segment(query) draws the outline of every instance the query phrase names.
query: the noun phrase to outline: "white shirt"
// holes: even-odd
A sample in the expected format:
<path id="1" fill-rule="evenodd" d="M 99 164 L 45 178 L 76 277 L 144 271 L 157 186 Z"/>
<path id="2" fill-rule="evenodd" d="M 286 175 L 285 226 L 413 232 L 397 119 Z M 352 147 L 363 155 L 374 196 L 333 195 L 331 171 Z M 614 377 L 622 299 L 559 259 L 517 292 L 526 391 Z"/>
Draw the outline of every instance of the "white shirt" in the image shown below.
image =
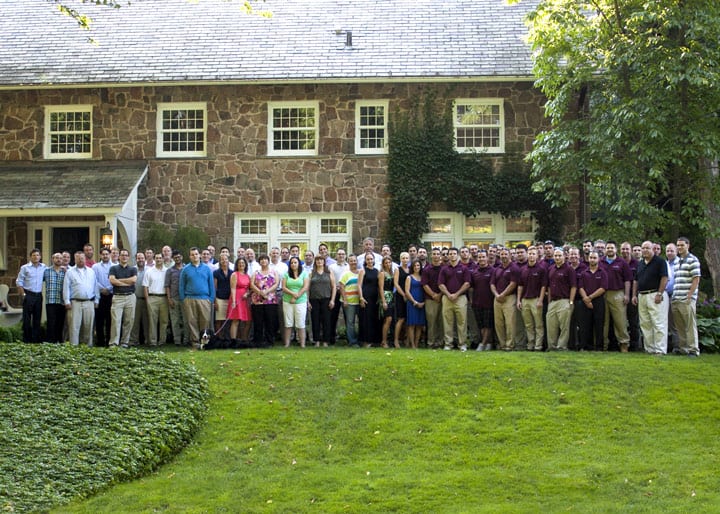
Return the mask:
<path id="1" fill-rule="evenodd" d="M 79 268 L 75 266 L 68 269 L 66 273 L 63 285 L 63 301 L 66 305 L 71 303 L 71 299 L 77 299 L 86 300 L 95 298 L 95 304 L 99 303 L 97 282 L 95 272 L 91 269 L 87 267 Z"/>
<path id="2" fill-rule="evenodd" d="M 147 287 L 147 293 L 151 295 L 161 294 L 165 296 L 165 280 L 166 270 L 165 268 L 159 269 L 153 267 L 151 268 L 146 268 L 143 279 L 143 287 Z"/>

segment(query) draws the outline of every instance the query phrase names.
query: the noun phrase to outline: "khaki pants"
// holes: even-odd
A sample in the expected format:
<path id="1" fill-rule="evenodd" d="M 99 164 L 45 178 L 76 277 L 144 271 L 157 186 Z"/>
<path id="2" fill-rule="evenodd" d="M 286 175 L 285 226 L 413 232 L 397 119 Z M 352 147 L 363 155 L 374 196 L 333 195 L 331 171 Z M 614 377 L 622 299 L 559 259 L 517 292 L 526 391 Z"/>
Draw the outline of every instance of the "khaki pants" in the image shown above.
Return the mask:
<path id="1" fill-rule="evenodd" d="M 127 345 L 129 341 L 134 321 L 136 298 L 135 294 L 123 295 L 113 295 L 111 310 L 111 331 L 110 335 L 109 346 L 116 346 L 121 343 Z"/>
<path id="2" fill-rule="evenodd" d="M 189 332 L 183 312 L 182 302 L 178 299 L 174 299 L 172 307 L 169 307 L 169 313 L 172 332 L 175 345 L 187 344 Z"/>
<path id="3" fill-rule="evenodd" d="M 154 296 L 150 295 L 147 299 L 149 335 L 149 344 L 152 346 L 165 343 L 166 332 L 167 328 L 169 315 L 167 297 L 163 296 Z"/>
<path id="4" fill-rule="evenodd" d="M 660 353 L 665 354 L 667 351 L 667 327 L 668 297 L 666 293 L 663 293 L 662 302 L 658 304 L 654 301 L 656 297 L 654 293 L 638 295 L 638 307 L 640 326 L 643 335 L 645 351 L 649 353 Z"/>
<path id="5" fill-rule="evenodd" d="M 522 319 L 524 323 L 524 327 L 527 338 L 527 348 L 540 351 L 543 347 L 544 337 L 544 324 L 542 312 L 542 300 L 539 307 L 537 307 L 538 298 L 531 299 L 522 299 Z"/>
<path id="6" fill-rule="evenodd" d="M 604 349 L 607 350 L 609 343 L 609 327 L 610 319 L 612 318 L 614 332 L 619 344 L 629 344 L 629 338 L 626 306 L 624 302 L 624 290 L 615 290 L 605 292 L 606 304 L 604 330 Z"/>
<path id="7" fill-rule="evenodd" d="M 570 320 L 573 309 L 573 304 L 567 299 L 559 299 L 550 302 L 548 308 L 546 320 L 547 332 L 548 350 L 567 350 L 570 330 Z"/>
<path id="8" fill-rule="evenodd" d="M 149 339 L 148 326 L 148 315 L 147 304 L 145 298 L 136 296 L 136 303 L 133 327 L 131 332 L 130 341 L 133 344 L 139 344 L 140 342 L 141 330 L 143 337 L 143 343 L 148 344 Z"/>
<path id="9" fill-rule="evenodd" d="M 467 297 L 463 295 L 457 298 L 455 302 L 451 301 L 447 296 L 442 296 L 442 311 L 444 330 L 444 342 L 446 346 L 452 346 L 455 328 L 457 328 L 458 342 L 460 347 L 467 345 Z"/>
<path id="10" fill-rule="evenodd" d="M 69 340 L 71 344 L 76 346 L 80 343 L 84 343 L 91 347 L 93 346 L 93 327 L 95 315 L 95 305 L 93 301 L 83 301 L 71 300 L 71 313 L 69 325 Z"/>
<path id="11" fill-rule="evenodd" d="M 189 336 L 190 342 L 194 345 L 199 344 L 200 336 L 200 332 L 206 329 L 211 329 L 211 316 L 212 306 L 210 300 L 190 298 L 185 298 L 182 303 L 187 324 L 189 331 Z"/>
<path id="12" fill-rule="evenodd" d="M 431 347 L 438 347 L 442 345 L 444 334 L 443 323 L 442 306 L 441 302 L 426 298 L 425 305 L 425 309 L 427 325 L 427 344 Z"/>
<path id="13" fill-rule="evenodd" d="M 693 353 L 699 355 L 699 350 L 698 335 L 696 319 L 696 300 L 674 300 L 672 303 L 672 309 L 673 317 L 678 336 L 678 350 L 684 354 Z"/>
<path id="14" fill-rule="evenodd" d="M 516 303 L 517 299 L 515 293 L 505 297 L 502 303 L 495 299 L 494 302 L 494 321 L 496 333 L 500 349 L 505 350 L 511 350 L 514 348 L 515 340 L 516 316 L 517 312 Z"/>

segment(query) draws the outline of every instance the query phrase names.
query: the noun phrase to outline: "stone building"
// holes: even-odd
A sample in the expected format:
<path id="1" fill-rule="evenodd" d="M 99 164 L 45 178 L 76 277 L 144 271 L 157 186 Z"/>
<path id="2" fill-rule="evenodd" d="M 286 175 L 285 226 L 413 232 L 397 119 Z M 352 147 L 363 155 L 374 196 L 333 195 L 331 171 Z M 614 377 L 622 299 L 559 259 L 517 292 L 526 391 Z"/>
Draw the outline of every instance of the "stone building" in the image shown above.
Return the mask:
<path id="1" fill-rule="evenodd" d="M 479 150 L 501 158 L 509 146 L 528 152 L 539 129 L 544 127 L 543 96 L 534 88 L 523 17 L 537 2 L 533 0 L 510 6 L 503 0 L 459 0 L 452 2 L 389 0 L 272 0 L 252 4 L 273 14 L 245 13 L 239 0 L 136 0 L 117 9 L 87 4 L 80 8 L 93 19 L 88 32 L 43 0 L 3 3 L 0 73 L 0 281 L 10 284 L 31 248 L 40 247 L 46 263 L 53 251 L 78 249 L 86 239 L 99 247 L 101 230 L 111 228 L 114 242 L 134 251 L 141 233 L 155 222 L 174 229 L 184 226 L 201 227 L 215 245 L 250 246 L 262 251 L 275 244 L 297 244 L 315 249 L 320 241 L 357 250 L 365 236 L 381 237 L 387 220 L 386 184 L 388 124 L 393 115 L 409 111 L 419 96 L 431 92 L 445 102 L 453 117 L 457 151 Z M 470 219 L 439 207 L 429 215 L 431 230 L 423 240 L 454 244 L 522 241 L 532 238 L 535 227 L 530 213 L 511 220 L 489 212 Z"/>

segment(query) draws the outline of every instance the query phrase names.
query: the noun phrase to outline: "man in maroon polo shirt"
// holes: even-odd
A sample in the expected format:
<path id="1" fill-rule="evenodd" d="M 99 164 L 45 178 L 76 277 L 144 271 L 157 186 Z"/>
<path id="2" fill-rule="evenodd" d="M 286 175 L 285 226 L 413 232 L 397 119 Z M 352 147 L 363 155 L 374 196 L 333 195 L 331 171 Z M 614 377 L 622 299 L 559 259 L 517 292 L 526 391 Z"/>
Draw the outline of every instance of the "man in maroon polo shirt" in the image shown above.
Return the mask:
<path id="1" fill-rule="evenodd" d="M 527 351 L 542 351 L 544 339 L 543 302 L 547 286 L 547 270 L 538 263 L 538 252 L 536 247 L 531 247 L 528 251 L 528 258 L 527 265 L 521 269 L 517 295 L 517 307 L 521 314 L 527 338 Z"/>
<path id="2" fill-rule="evenodd" d="M 513 351 L 515 339 L 515 319 L 517 312 L 516 286 L 519 280 L 519 271 L 517 267 L 511 260 L 509 250 L 504 248 L 500 252 L 501 265 L 495 269 L 491 282 L 491 290 L 494 296 L 494 320 L 496 335 L 498 339 L 499 349 L 506 351 Z"/>
<path id="3" fill-rule="evenodd" d="M 443 344 L 443 336 L 442 299 L 443 295 L 439 288 L 438 282 L 440 272 L 442 268 L 441 264 L 442 260 L 440 248 L 434 247 L 431 251 L 431 262 L 423 268 L 421 275 L 421 281 L 425 294 L 425 310 L 427 326 L 427 345 L 432 348 L 440 348 Z"/>
<path id="4" fill-rule="evenodd" d="M 463 352 L 467 350 L 467 298 L 465 294 L 470 286 L 470 271 L 459 263 L 458 248 L 451 247 L 448 252 L 449 264 L 441 269 L 438 282 L 440 290 L 443 294 L 442 303 L 442 310 L 444 325 L 444 350 L 452 350 L 454 330 L 457 329 L 459 349 Z"/>
<path id="5" fill-rule="evenodd" d="M 626 313 L 628 321 L 629 333 L 629 342 L 631 351 L 642 351 L 640 344 L 640 333 L 638 307 L 631 300 L 626 307 Z M 620 249 L 620 257 L 627 262 L 631 272 L 633 282 L 636 278 L 639 261 L 633 257 L 632 246 L 630 242 L 626 241 L 621 244 Z"/>
<path id="6" fill-rule="evenodd" d="M 478 253 L 478 265 L 471 275 L 471 282 L 473 290 L 472 303 L 473 311 L 476 322 L 480 332 L 481 340 L 477 347 L 477 351 L 487 351 L 492 350 L 492 332 L 494 328 L 493 309 L 494 296 L 492 293 L 490 285 L 495 268 L 489 265 L 487 252 L 481 249 Z"/>
<path id="7" fill-rule="evenodd" d="M 627 314 L 626 307 L 630 300 L 630 290 L 633 278 L 632 273 L 627 262 L 617 256 L 615 241 L 608 241 L 605 246 L 605 258 L 600 260 L 600 264 L 606 272 L 608 280 L 608 287 L 606 293 L 606 311 L 604 329 L 604 350 L 608 350 L 609 342 L 609 325 L 612 320 L 614 333 L 618 341 L 621 352 L 626 353 L 629 348 L 629 336 L 627 326 Z"/>
<path id="8" fill-rule="evenodd" d="M 568 348 L 573 350 L 578 349 L 578 341 L 579 327 L 580 311 L 582 307 L 582 301 L 578 293 L 576 295 L 570 322 L 570 333 L 568 343 Z M 569 248 L 567 261 L 570 266 L 575 272 L 579 288 L 579 281 L 582 274 L 587 268 L 587 264 L 581 259 L 580 250 L 573 246 Z"/>
<path id="9" fill-rule="evenodd" d="M 570 327 L 570 320 L 574 301 L 577 290 L 577 280 L 575 271 L 565 262 L 565 257 L 562 248 L 557 248 L 554 252 L 554 264 L 548 270 L 548 296 L 549 302 L 546 321 L 547 327 L 548 350 L 559 350 L 563 351 L 568 349 L 568 343 Z"/>
<path id="10" fill-rule="evenodd" d="M 580 297 L 582 302 L 578 318 L 580 331 L 578 350 L 591 350 L 598 351 L 603 348 L 603 329 L 605 314 L 605 300 L 604 296 L 607 285 L 607 274 L 599 265 L 599 254 L 593 250 L 588 255 L 589 266 L 581 273 L 578 284 Z"/>

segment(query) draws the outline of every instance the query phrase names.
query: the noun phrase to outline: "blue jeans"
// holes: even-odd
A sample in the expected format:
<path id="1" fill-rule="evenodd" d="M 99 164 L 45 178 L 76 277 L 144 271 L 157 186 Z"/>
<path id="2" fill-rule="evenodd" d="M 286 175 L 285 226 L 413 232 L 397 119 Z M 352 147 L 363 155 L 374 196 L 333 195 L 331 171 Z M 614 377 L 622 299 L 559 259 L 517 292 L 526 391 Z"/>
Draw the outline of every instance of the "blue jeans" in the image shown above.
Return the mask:
<path id="1" fill-rule="evenodd" d="M 359 305 L 350 305 L 344 304 L 343 308 L 346 325 L 346 334 L 348 342 L 350 346 L 358 345 L 358 336 L 355 327 L 355 323 L 358 317 L 358 313 Z"/>

